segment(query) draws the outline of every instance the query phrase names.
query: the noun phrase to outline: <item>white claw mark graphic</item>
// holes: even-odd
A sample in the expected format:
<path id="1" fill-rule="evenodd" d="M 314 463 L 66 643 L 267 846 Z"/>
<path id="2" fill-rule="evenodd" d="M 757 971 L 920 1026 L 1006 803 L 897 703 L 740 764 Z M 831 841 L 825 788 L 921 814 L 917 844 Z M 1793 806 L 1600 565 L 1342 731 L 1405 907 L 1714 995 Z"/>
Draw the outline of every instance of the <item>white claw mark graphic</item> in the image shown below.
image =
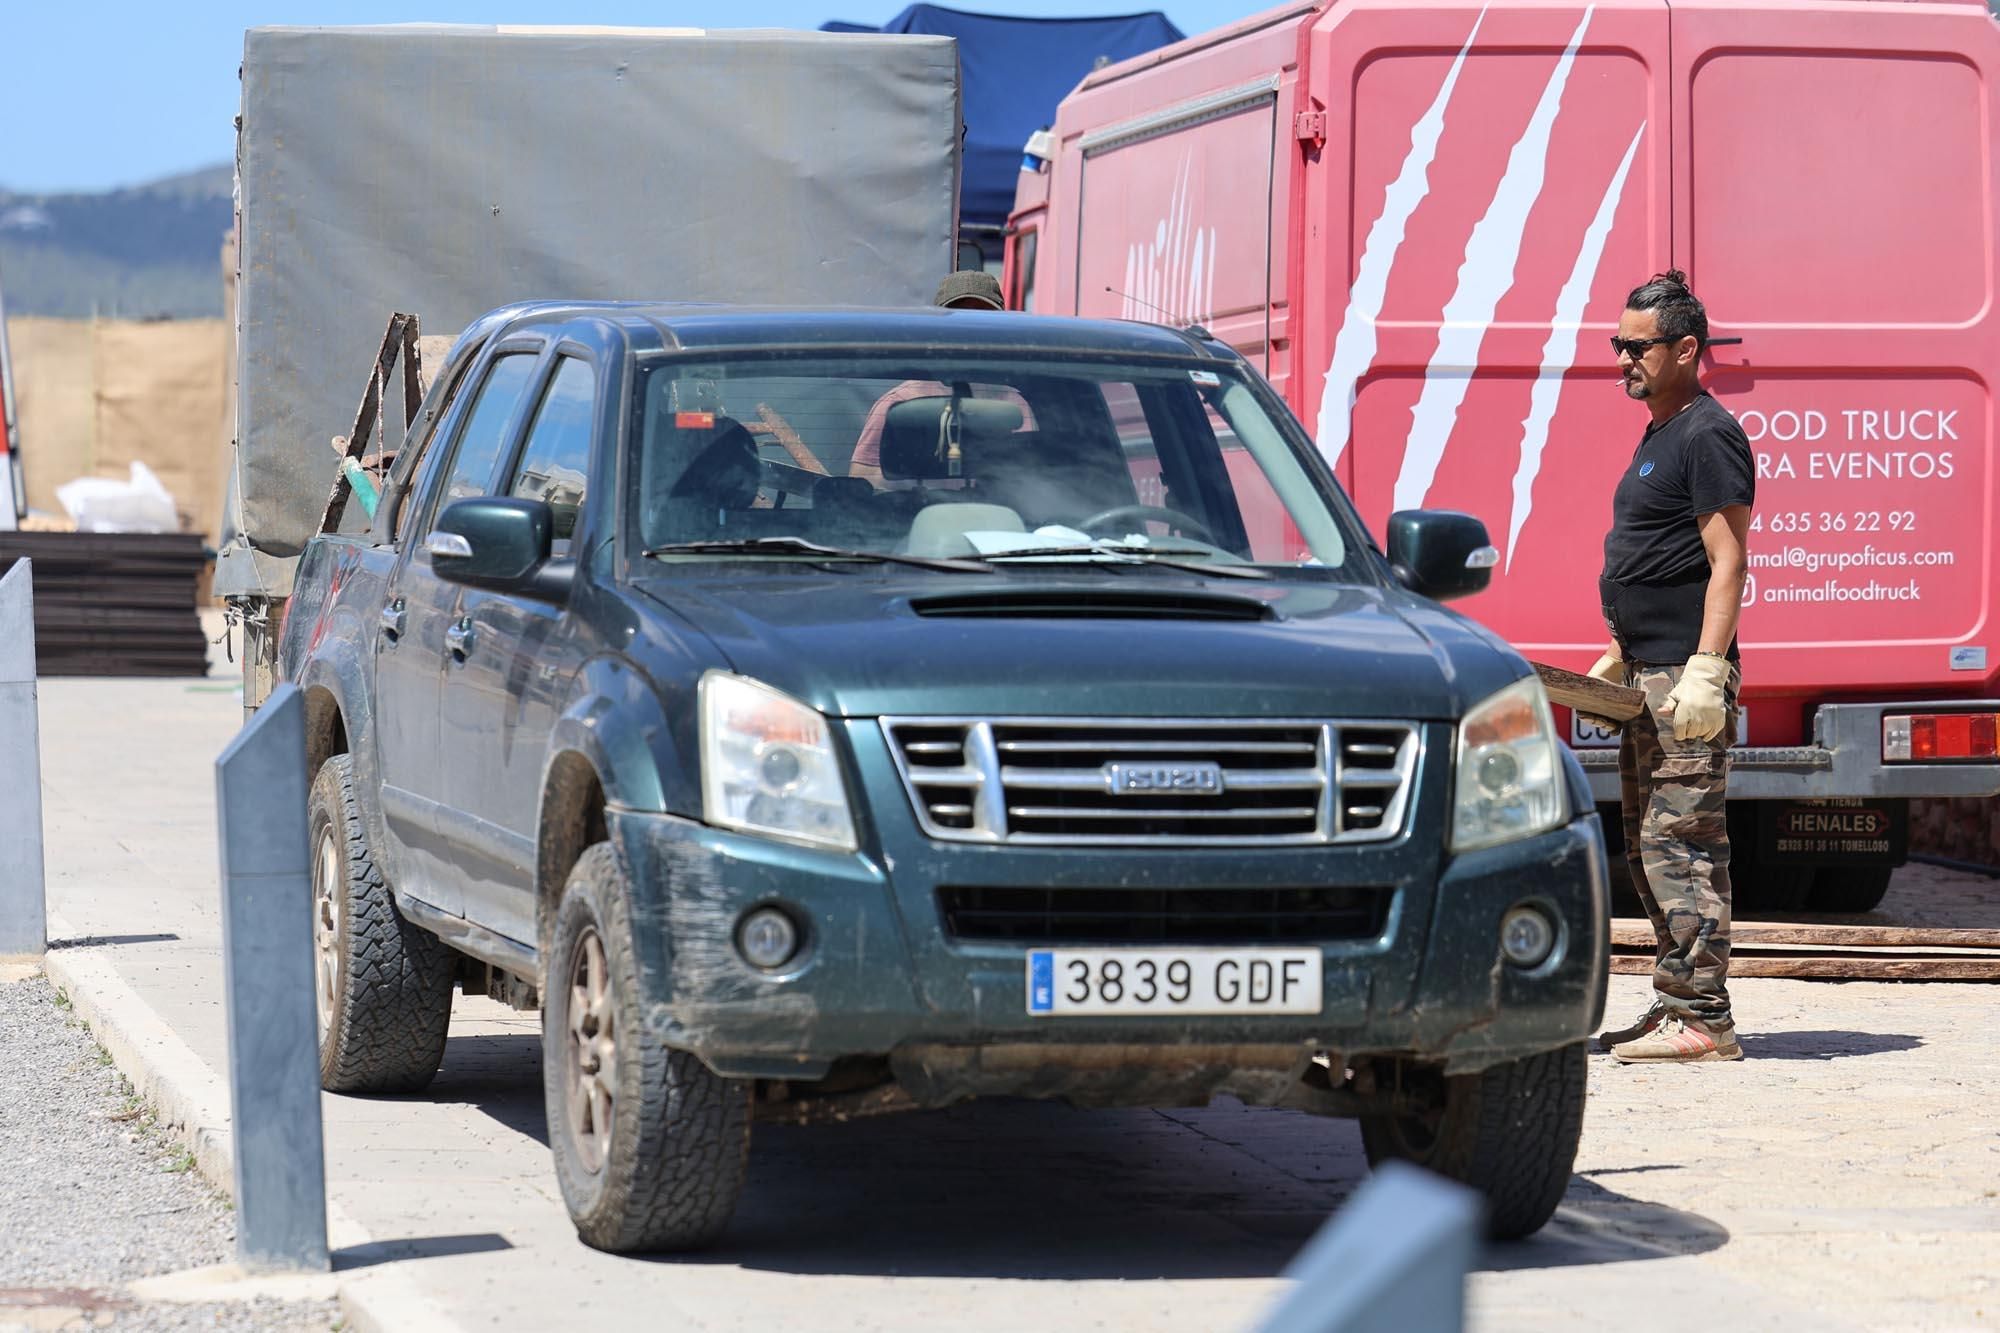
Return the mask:
<path id="1" fill-rule="evenodd" d="M 1336 467 L 1349 439 L 1358 381 L 1373 362 L 1377 348 L 1376 324 L 1385 299 L 1386 287 L 1410 219 L 1430 191 L 1428 174 L 1444 129 L 1444 114 L 1485 15 L 1483 7 L 1432 103 L 1412 129 L 1411 146 L 1396 178 L 1387 189 L 1382 212 L 1372 225 L 1366 239 L 1322 393 L 1315 439 L 1330 468 Z"/>
<path id="2" fill-rule="evenodd" d="M 1506 567 L 1510 570 L 1520 535 L 1532 511 L 1533 489 L 1567 371 L 1573 366 L 1585 310 L 1631 166 L 1646 128 L 1643 122 L 1630 143 L 1587 230 L 1569 278 L 1559 294 L 1550 334 L 1544 345 L 1541 368 L 1532 390 L 1529 414 L 1524 421 L 1520 461 L 1513 481 L 1513 502 L 1506 552 Z"/>
<path id="3" fill-rule="evenodd" d="M 1151 241 L 1132 242 L 1128 248 L 1120 318 L 1175 324 L 1207 324 L 1213 320 L 1214 273 L 1217 266 L 1217 228 L 1192 224 L 1194 199 L 1191 190 L 1192 154 L 1184 157 L 1163 217 L 1156 222 Z"/>
<path id="4" fill-rule="evenodd" d="M 1452 299 L 1445 305 L 1437 345 L 1427 370 L 1424 388 L 1414 409 L 1410 434 L 1393 497 L 1394 509 L 1419 508 L 1425 503 L 1477 365 L 1480 348 L 1499 302 L 1512 287 L 1528 220 L 1545 184 L 1550 137 L 1575 56 L 1595 9 L 1587 7 L 1519 140 L 1514 145 L 1496 195 L 1470 236 Z"/>

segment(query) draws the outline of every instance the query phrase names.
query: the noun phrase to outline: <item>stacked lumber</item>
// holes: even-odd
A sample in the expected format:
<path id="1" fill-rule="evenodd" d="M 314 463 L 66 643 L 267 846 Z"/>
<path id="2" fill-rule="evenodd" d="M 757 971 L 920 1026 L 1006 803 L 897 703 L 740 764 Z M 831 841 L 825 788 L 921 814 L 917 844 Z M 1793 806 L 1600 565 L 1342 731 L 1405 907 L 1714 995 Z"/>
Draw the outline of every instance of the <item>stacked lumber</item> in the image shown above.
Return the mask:
<path id="1" fill-rule="evenodd" d="M 0 575 L 23 557 L 32 562 L 37 671 L 41 675 L 156 676 L 203 676 L 207 672 L 206 644 L 196 605 L 196 588 L 209 560 L 200 534 L 50 532 L 0 532 Z"/>

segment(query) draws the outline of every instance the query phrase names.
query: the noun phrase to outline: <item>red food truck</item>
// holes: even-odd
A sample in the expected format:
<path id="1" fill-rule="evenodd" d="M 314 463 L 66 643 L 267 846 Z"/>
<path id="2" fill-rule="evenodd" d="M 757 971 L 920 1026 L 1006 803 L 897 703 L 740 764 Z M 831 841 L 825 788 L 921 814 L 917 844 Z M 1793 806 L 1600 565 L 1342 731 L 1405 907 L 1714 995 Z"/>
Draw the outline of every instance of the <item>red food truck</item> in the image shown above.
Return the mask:
<path id="1" fill-rule="evenodd" d="M 4 297 L 0 297 L 0 531 L 13 531 L 26 512 L 25 490 L 21 466 L 14 387 L 7 335 Z"/>
<path id="2" fill-rule="evenodd" d="M 2000 29 L 1981 0 L 1892 3 L 1867 0 L 1620 0 L 1592 5 L 1321 0 L 1286 6 L 1093 73 L 1067 98 L 1024 162 L 1004 277 L 1014 305 L 1039 311 L 1202 325 L 1251 358 L 1310 428 L 1325 459 L 1377 531 L 1395 509 L 1460 508 L 1485 520 L 1504 561 L 1489 591 L 1460 605 L 1538 660 L 1584 669 L 1606 642 L 1595 586 L 1612 491 L 1646 420 L 1622 392 L 1608 344 L 1628 289 L 1670 265 L 1688 270 L 1720 341 L 1705 357 L 1706 384 L 1743 424 L 1757 457 L 1759 489 L 1742 623 L 1747 703 L 1730 789 L 1740 892 L 1768 906 L 1860 911 L 1877 903 L 1905 853 L 1909 798 L 2000 794 L 1993 383 L 2000 366 L 1995 237 L 2000 237 Z M 1600 802 L 1617 801 L 1615 739 L 1574 718 L 1566 722 Z"/>

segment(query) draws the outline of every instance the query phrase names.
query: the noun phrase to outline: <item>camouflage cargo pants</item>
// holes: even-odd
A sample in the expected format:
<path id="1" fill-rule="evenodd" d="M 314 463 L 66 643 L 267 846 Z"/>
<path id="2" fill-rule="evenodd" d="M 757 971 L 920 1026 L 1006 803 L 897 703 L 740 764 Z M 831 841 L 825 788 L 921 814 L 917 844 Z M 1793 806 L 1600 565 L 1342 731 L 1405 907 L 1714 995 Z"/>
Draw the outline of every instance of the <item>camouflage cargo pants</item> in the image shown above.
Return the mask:
<path id="1" fill-rule="evenodd" d="M 1729 1021 L 1730 1005 L 1727 989 L 1731 900 L 1730 852 L 1725 811 L 1729 745 L 1737 726 L 1740 673 L 1732 669 L 1725 692 L 1727 713 L 1724 730 L 1710 742 L 1675 739 L 1672 715 L 1660 711 L 1684 667 L 1634 664 L 1630 684 L 1647 694 L 1647 710 L 1624 726 L 1620 754 L 1623 830 L 1632 883 L 1651 920 L 1656 936 L 1655 990 L 1671 1009 L 1707 1022 Z"/>

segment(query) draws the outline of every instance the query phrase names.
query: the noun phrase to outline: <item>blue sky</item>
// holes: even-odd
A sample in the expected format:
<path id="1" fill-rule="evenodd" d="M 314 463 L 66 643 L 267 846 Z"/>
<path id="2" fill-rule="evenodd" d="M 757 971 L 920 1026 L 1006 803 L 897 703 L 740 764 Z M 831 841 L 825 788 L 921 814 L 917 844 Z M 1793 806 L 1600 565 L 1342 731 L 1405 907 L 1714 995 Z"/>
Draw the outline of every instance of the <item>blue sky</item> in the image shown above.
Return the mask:
<path id="1" fill-rule="evenodd" d="M 342 24 L 398 22 L 537 23 L 814 28 L 831 17 L 879 24 L 902 10 L 904 0 L 574 0 L 566 5 L 520 0 L 406 0 L 402 3 L 239 3 L 235 0 L 198 0 L 191 4 L 119 0 L 22 0 L 1 4 L 0 126 L 0 188 L 27 193 L 97 190 L 139 183 L 230 160 L 239 92 L 237 76 L 244 28 L 267 24 Z M 1119 13 L 1158 7 L 1184 32 L 1194 34 L 1268 8 L 1276 0 L 1174 0 L 1161 4 L 1065 4 L 1031 0 L 968 0 L 953 7 L 987 13 L 1032 16 Z"/>

